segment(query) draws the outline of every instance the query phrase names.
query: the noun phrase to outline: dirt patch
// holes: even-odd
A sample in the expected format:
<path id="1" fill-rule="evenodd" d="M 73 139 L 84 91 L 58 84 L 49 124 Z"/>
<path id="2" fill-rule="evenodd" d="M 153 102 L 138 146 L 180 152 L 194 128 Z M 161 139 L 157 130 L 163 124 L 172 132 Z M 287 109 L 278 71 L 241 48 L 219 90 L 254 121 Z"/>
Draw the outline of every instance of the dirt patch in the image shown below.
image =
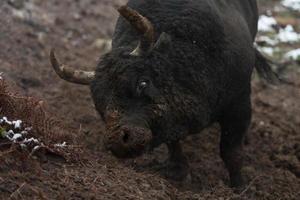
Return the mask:
<path id="1" fill-rule="evenodd" d="M 162 162 L 166 154 L 166 149 L 162 147 L 138 159 L 122 161 L 116 159 L 102 149 L 101 136 L 104 127 L 93 107 L 88 88 L 67 83 L 59 79 L 49 66 L 48 56 L 50 48 L 55 47 L 60 59 L 75 67 L 90 69 L 94 68 L 100 55 L 105 52 L 105 48 L 101 45 L 101 41 L 111 38 L 117 15 L 114 6 L 124 4 L 126 0 L 76 1 L 69 0 L 61 1 L 24 0 L 14 1 L 0 1 L 0 69 L 11 90 L 20 94 L 12 96 L 13 100 L 30 96 L 43 100 L 43 104 L 47 109 L 43 115 L 54 116 L 54 124 L 49 125 L 46 132 L 43 128 L 32 134 L 51 144 L 66 142 L 80 146 L 80 159 L 67 161 L 58 156 L 46 156 L 46 160 L 39 157 L 29 159 L 23 152 L 16 151 L 10 147 L 0 151 L 1 155 L 0 179 L 0 199 L 151 199 L 299 199 L 300 178 L 300 101 L 299 65 L 294 63 L 284 73 L 290 83 L 276 86 L 269 86 L 257 81 L 253 81 L 253 122 L 245 145 L 246 159 L 243 173 L 249 184 L 242 193 L 234 194 L 228 186 L 228 175 L 219 156 L 219 131 L 217 126 L 205 131 L 201 134 L 187 138 L 182 143 L 190 164 L 190 177 L 182 182 L 175 182 L 161 177 L 159 172 L 147 167 L 149 163 Z M 7 115 L 14 120 L 18 118 L 28 119 L 22 111 L 7 113 L 2 105 L 0 115 Z M 278 1 L 261 1 L 263 12 L 274 7 Z M 37 99 L 30 109 L 40 105 L 41 101 Z M 64 130 L 59 137 L 53 137 L 57 132 Z M 70 154 L 76 154 L 77 149 L 73 149 Z M 45 138 L 44 132 L 52 133 Z M 81 138 L 78 145 L 75 138 Z M 294 44 L 285 46 L 290 49 Z"/>

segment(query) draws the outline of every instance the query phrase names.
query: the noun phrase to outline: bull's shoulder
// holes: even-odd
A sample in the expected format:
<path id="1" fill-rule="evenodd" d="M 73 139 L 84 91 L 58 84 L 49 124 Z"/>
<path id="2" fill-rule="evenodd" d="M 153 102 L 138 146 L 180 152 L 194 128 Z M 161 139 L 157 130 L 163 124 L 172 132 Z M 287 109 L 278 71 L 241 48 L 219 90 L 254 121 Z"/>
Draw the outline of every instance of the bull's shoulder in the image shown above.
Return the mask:
<path id="1" fill-rule="evenodd" d="M 142 0 L 144 1 L 136 0 L 129 0 L 128 6 L 136 10 L 141 14 L 146 17 L 151 21 L 155 28 L 157 35 L 158 35 L 162 32 L 166 32 L 176 38 L 185 39 L 192 39 L 197 42 L 198 39 L 205 40 L 208 33 L 212 38 L 214 33 L 218 33 L 222 32 L 222 22 L 218 13 L 210 2 L 212 0 L 163 0 Z M 137 36 L 132 29 L 132 27 L 121 18 L 118 21 L 116 29 L 116 35 L 115 39 L 124 36 L 125 32 L 129 37 L 137 37 Z M 217 35 L 220 37 L 220 34 Z"/>

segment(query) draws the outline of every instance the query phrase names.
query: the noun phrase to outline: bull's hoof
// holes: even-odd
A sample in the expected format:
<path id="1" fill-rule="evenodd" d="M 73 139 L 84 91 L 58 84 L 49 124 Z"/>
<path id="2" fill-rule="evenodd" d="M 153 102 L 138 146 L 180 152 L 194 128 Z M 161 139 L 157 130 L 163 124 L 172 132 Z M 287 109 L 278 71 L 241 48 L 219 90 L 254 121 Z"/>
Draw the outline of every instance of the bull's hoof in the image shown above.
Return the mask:
<path id="1" fill-rule="evenodd" d="M 181 181 L 185 180 L 189 173 L 189 166 L 187 162 L 188 161 L 184 161 L 176 162 L 168 160 L 159 167 L 160 168 L 159 171 L 161 172 L 164 177 L 177 181 Z"/>
<path id="2" fill-rule="evenodd" d="M 189 172 L 189 170 L 188 166 L 184 165 L 184 166 L 176 164 L 169 164 L 163 171 L 163 175 L 167 178 L 177 181 L 183 181 L 187 176 Z"/>
<path id="3" fill-rule="evenodd" d="M 245 182 L 243 178 L 241 177 L 243 176 L 236 176 L 238 177 L 231 178 L 230 183 L 231 181 L 230 185 L 233 190 L 235 193 L 239 193 L 243 191 L 245 187 Z"/>

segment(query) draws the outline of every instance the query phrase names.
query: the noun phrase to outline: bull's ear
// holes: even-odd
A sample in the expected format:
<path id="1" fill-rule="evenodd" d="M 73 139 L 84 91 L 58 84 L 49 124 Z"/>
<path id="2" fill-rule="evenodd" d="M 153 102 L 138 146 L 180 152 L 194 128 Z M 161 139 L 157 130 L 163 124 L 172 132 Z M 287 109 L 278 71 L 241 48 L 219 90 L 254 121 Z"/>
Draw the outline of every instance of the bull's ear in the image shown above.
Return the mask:
<path id="1" fill-rule="evenodd" d="M 172 43 L 171 36 L 168 34 L 164 32 L 162 33 L 161 34 L 159 38 L 155 44 L 153 49 L 154 49 L 161 52 L 166 52 L 170 50 Z"/>

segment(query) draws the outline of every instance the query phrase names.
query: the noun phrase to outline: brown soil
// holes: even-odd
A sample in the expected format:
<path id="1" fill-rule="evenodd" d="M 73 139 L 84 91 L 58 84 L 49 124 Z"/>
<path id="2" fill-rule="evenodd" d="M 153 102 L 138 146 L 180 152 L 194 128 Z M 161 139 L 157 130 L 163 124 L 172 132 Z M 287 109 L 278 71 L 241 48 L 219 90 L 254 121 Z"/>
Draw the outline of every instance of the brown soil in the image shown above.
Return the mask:
<path id="1" fill-rule="evenodd" d="M 102 149 L 101 138 L 104 127 L 93 107 L 88 88 L 67 83 L 58 78 L 49 65 L 48 56 L 50 48 L 55 47 L 59 58 L 72 66 L 93 69 L 104 50 L 99 43 L 100 39 L 111 38 L 117 15 L 114 6 L 124 4 L 126 0 L 91 0 L 79 1 L 67 0 L 63 1 L 57 0 L 46 1 L 38 0 L 6 0 L 0 2 L 0 70 L 10 86 L 11 90 L 18 91 L 21 95 L 30 96 L 42 99 L 49 112 L 69 128 L 62 129 L 81 139 L 80 159 L 67 162 L 63 159 L 51 156 L 45 161 L 24 158 L 21 153 L 14 152 L 12 156 L 6 156 L 11 152 L 0 150 L 0 199 L 164 199 L 300 199 L 300 92 L 299 65 L 286 74 L 291 83 L 275 86 L 269 86 L 257 81 L 253 81 L 253 122 L 245 146 L 246 158 L 243 174 L 249 182 L 244 191 L 236 194 L 228 187 L 228 175 L 218 154 L 219 132 L 217 127 L 206 130 L 201 134 L 187 138 L 183 143 L 185 153 L 188 157 L 191 169 L 190 177 L 182 182 L 175 182 L 161 177 L 159 172 L 147 167 L 149 163 L 160 162 L 166 157 L 166 148 L 162 147 L 149 154 L 134 160 L 119 161 Z M 273 4 L 268 3 L 264 9 Z"/>

